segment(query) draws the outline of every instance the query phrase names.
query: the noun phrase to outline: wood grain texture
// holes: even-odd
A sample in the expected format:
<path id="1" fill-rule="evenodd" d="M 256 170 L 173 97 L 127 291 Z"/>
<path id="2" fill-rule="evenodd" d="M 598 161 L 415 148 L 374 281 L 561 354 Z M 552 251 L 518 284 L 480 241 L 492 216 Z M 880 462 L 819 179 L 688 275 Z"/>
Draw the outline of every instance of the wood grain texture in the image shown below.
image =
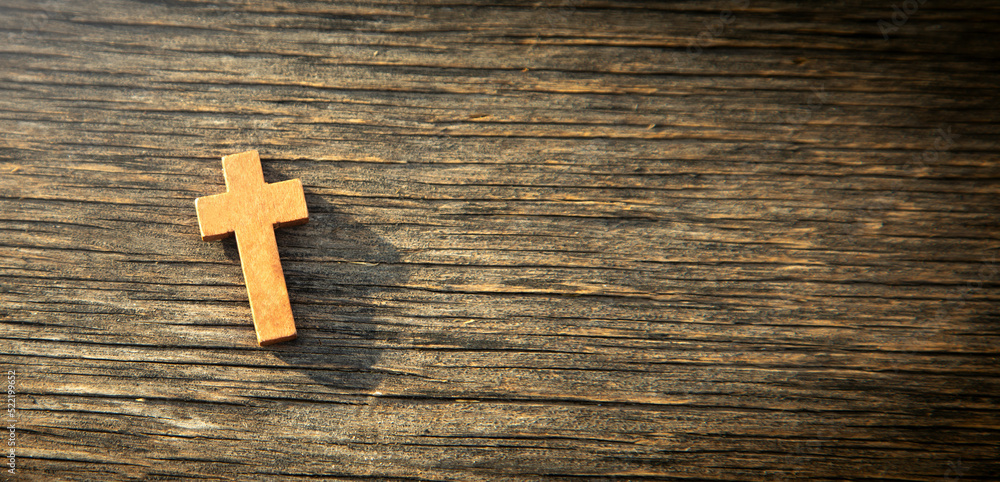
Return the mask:
<path id="1" fill-rule="evenodd" d="M 0 353 L 5 370 L 17 370 L 17 477 L 24 480 L 273 480 L 338 479 L 473 480 L 995 480 L 1000 442 L 1000 267 L 997 30 L 1000 8 L 995 2 L 926 2 L 893 24 L 893 2 L 844 1 L 826 5 L 768 1 L 646 2 L 425 2 L 389 3 L 3 0 L 0 7 Z M 254 342 L 234 242 L 202 243 L 191 200 L 223 189 L 218 157 L 258 148 L 267 182 L 302 178 L 311 223 L 276 233 L 300 336 L 293 342 L 259 349 Z"/>

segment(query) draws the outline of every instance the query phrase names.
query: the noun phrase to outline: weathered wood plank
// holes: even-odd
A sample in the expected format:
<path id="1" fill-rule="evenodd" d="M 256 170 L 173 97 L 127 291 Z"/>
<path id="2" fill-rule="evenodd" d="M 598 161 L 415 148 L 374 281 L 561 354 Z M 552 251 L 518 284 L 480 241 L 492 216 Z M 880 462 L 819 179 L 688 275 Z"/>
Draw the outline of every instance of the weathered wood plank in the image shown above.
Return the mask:
<path id="1" fill-rule="evenodd" d="M 411 480 L 477 480 L 598 478 L 716 480 L 991 480 L 999 470 L 1000 318 L 998 112 L 994 61 L 1000 6 L 978 2 L 924 3 L 885 39 L 877 22 L 891 19 L 893 4 L 796 5 L 775 1 L 632 2 L 569 1 L 544 4 L 245 2 L 9 1 L 0 6 L 0 361 L 16 374 L 17 476 L 29 480 L 396 478 Z M 267 181 L 302 178 L 311 223 L 276 233 L 300 338 L 291 344 L 256 348 L 235 242 L 200 243 L 193 199 L 223 190 L 219 156 L 260 149 Z"/>

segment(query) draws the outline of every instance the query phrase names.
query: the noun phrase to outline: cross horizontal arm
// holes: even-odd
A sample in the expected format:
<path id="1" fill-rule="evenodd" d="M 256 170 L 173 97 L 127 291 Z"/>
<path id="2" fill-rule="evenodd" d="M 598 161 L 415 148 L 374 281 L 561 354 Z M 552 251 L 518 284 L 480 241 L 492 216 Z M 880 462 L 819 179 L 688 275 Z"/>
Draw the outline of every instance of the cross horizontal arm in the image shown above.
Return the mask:
<path id="1" fill-rule="evenodd" d="M 293 179 L 267 185 L 267 193 L 271 215 L 275 227 L 293 226 L 303 224 L 308 221 L 308 213 L 301 180 Z"/>
<path id="2" fill-rule="evenodd" d="M 197 198 L 195 202 L 201 236 L 204 241 L 210 241 L 219 240 L 233 235 L 235 228 L 235 224 L 231 218 L 232 211 L 229 206 L 231 196 L 227 193 L 213 195 Z"/>

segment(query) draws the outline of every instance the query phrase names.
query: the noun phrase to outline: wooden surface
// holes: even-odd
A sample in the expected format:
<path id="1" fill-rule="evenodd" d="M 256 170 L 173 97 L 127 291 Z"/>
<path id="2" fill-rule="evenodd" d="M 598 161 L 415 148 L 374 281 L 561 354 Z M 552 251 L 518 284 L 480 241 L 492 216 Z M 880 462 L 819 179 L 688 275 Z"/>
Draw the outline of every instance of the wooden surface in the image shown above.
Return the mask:
<path id="1" fill-rule="evenodd" d="M 236 242 L 258 343 L 262 346 L 293 340 L 297 335 L 274 230 L 279 227 L 305 224 L 309 219 L 301 180 L 295 179 L 272 183 L 265 183 L 259 152 L 252 150 L 222 157 L 222 168 L 227 190 L 223 193 L 197 198 L 195 202 L 201 238 L 205 241 L 220 240 L 235 234 Z"/>
<path id="2" fill-rule="evenodd" d="M 730 1 L 657 4 L 592 1 L 530 2 L 494 7 L 417 1 L 400 4 L 2 0 L 0 11 L 0 361 L 15 374 L 17 480 L 313 480 L 334 479 L 477 480 L 614 478 L 632 480 L 996 480 L 1000 442 L 1000 269 L 997 27 L 1000 15 L 996 2 L 926 2 L 894 19 L 893 3 Z M 235 243 L 202 243 L 192 200 L 223 191 L 219 157 L 258 148 L 267 182 L 302 178 L 311 223 L 276 233 L 300 338 L 265 349 L 255 344 Z"/>

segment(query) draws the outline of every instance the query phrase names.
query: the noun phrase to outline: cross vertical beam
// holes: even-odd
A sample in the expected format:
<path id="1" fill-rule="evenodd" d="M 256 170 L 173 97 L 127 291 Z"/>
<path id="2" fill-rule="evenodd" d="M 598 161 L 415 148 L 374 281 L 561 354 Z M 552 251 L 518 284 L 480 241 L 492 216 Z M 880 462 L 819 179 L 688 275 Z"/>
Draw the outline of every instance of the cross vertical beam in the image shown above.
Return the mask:
<path id="1" fill-rule="evenodd" d="M 261 346 L 291 340 L 297 336 L 273 228 L 303 224 L 309 220 L 301 181 L 297 179 L 271 184 L 264 182 L 258 151 L 249 151 L 223 157 L 222 163 L 227 189 L 225 193 L 198 198 L 195 202 L 202 239 L 208 241 L 221 239 L 235 234 L 258 341 Z"/>

